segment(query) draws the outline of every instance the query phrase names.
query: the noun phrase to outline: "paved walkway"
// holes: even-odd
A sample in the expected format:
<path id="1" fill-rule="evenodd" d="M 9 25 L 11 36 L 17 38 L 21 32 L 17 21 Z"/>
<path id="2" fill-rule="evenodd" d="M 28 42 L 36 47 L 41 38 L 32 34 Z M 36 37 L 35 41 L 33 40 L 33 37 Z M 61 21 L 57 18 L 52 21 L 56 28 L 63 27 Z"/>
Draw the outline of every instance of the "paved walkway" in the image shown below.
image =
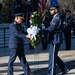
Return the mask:
<path id="1" fill-rule="evenodd" d="M 47 75 L 48 60 L 48 55 L 49 57 L 48 53 L 48 50 L 41 50 L 41 45 L 35 50 L 29 50 L 28 48 L 28 44 L 26 44 L 25 47 L 25 52 L 27 60 L 32 71 L 35 71 L 37 73 L 34 75 Z M 75 75 L 75 49 L 74 51 L 75 47 L 75 43 L 74 45 L 75 39 L 72 39 L 72 50 L 69 50 L 65 51 L 65 46 L 64 42 L 61 46 L 59 53 L 59 55 L 63 61 L 67 63 L 70 67 L 72 69 L 68 72 L 69 73 L 65 75 Z M 7 65 L 10 53 L 8 49 L 9 48 L 0 48 L 0 75 L 7 75 L 7 69 L 8 69 Z M 20 63 L 19 64 L 19 60 L 17 57 L 16 60 L 14 64 L 14 75 L 23 75 L 23 70 Z M 59 75 L 61 75 L 57 73 L 60 73 L 61 72 L 58 66 L 57 66 L 56 70 L 57 74 Z"/>

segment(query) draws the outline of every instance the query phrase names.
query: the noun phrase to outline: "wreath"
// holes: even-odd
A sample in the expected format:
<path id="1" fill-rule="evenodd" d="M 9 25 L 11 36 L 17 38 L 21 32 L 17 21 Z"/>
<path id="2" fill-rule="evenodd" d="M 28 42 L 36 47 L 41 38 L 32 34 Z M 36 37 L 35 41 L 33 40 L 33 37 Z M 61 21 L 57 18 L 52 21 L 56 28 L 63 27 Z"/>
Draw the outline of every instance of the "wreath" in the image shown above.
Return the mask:
<path id="1" fill-rule="evenodd" d="M 29 41 L 31 45 L 35 48 L 39 45 L 41 41 L 40 32 L 41 28 L 40 30 L 40 25 L 42 22 L 42 18 L 39 12 L 35 11 L 37 12 L 33 12 L 33 13 L 30 17 L 30 22 L 29 20 L 30 24 L 30 27 L 27 29 L 28 35 L 32 35 L 32 36 Z"/>

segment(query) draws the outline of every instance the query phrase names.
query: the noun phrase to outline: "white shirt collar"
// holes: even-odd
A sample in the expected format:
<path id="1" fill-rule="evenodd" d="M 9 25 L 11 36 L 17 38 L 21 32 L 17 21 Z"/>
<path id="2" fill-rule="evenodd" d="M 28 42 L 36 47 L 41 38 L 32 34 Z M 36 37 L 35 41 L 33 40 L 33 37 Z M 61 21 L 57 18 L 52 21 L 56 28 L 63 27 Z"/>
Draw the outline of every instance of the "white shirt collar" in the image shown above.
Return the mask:
<path id="1" fill-rule="evenodd" d="M 59 13 L 57 13 L 52 17 L 54 17 Z"/>

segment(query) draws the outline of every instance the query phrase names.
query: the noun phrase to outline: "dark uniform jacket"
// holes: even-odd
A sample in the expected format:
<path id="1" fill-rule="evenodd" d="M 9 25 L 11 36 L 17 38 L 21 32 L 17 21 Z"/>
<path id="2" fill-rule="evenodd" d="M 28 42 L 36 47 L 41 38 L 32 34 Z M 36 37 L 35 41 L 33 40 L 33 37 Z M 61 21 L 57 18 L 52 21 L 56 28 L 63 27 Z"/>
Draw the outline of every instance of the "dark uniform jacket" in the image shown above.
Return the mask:
<path id="1" fill-rule="evenodd" d="M 62 23 L 62 19 L 59 13 L 55 14 L 51 22 L 49 27 L 46 29 L 50 32 L 51 36 L 48 38 L 53 38 L 49 40 L 54 42 L 53 43 L 53 44 L 62 43 L 62 27 L 63 29 Z"/>
<path id="2" fill-rule="evenodd" d="M 23 30 L 20 24 L 17 24 L 14 20 L 14 22 L 10 24 L 9 32 L 10 32 L 9 44 L 9 48 L 14 48 L 23 47 L 23 42 L 26 36 L 25 34 L 26 34 Z"/>

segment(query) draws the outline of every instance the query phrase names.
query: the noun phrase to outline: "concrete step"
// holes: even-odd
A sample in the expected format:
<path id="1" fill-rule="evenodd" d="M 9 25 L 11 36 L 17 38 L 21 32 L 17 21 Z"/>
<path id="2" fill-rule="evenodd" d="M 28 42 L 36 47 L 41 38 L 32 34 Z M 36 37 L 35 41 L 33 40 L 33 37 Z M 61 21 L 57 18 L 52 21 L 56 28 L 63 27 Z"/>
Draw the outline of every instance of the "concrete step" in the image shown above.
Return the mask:
<path id="1" fill-rule="evenodd" d="M 67 74 L 64 75 L 75 75 L 75 69 L 71 69 Z M 57 73 L 59 74 L 55 74 L 57 75 L 61 75 L 63 73 Z"/>
<path id="2" fill-rule="evenodd" d="M 36 53 L 30 54 L 26 54 L 26 57 L 30 67 L 33 72 L 34 70 L 36 74 L 34 75 L 46 75 L 44 74 L 48 75 L 47 74 L 48 69 L 45 67 L 48 67 L 48 63 L 49 57 L 48 59 L 49 55 L 48 52 L 43 53 L 45 52 L 41 53 L 38 53 L 34 54 Z M 61 51 L 59 52 L 59 56 L 62 58 L 64 62 L 69 62 L 73 60 L 75 60 L 75 50 L 70 50 L 72 51 Z M 1 59 L 0 64 L 0 75 L 7 75 L 7 71 L 8 65 L 7 67 L 8 63 L 7 65 L 9 57 L 8 55 L 10 54 L 8 54 L 4 57 L 0 57 L 0 61 Z M 14 64 L 14 75 L 16 75 L 23 74 L 23 70 L 19 60 L 17 57 L 16 60 Z M 73 75 L 71 74 L 75 75 L 75 69 L 71 69 L 68 73 L 67 75 Z M 1 54 L 3 53 L 5 55 L 7 53 L 9 53 L 8 49 L 7 51 L 3 52 L 5 51 L 2 51 Z M 31 52 L 32 52 L 32 51 L 28 51 Z M 34 52 L 35 51 L 33 51 L 33 52 Z M 57 67 L 57 69 L 58 69 L 58 68 Z M 60 75 L 60 74 L 59 73 L 59 75 Z"/>

